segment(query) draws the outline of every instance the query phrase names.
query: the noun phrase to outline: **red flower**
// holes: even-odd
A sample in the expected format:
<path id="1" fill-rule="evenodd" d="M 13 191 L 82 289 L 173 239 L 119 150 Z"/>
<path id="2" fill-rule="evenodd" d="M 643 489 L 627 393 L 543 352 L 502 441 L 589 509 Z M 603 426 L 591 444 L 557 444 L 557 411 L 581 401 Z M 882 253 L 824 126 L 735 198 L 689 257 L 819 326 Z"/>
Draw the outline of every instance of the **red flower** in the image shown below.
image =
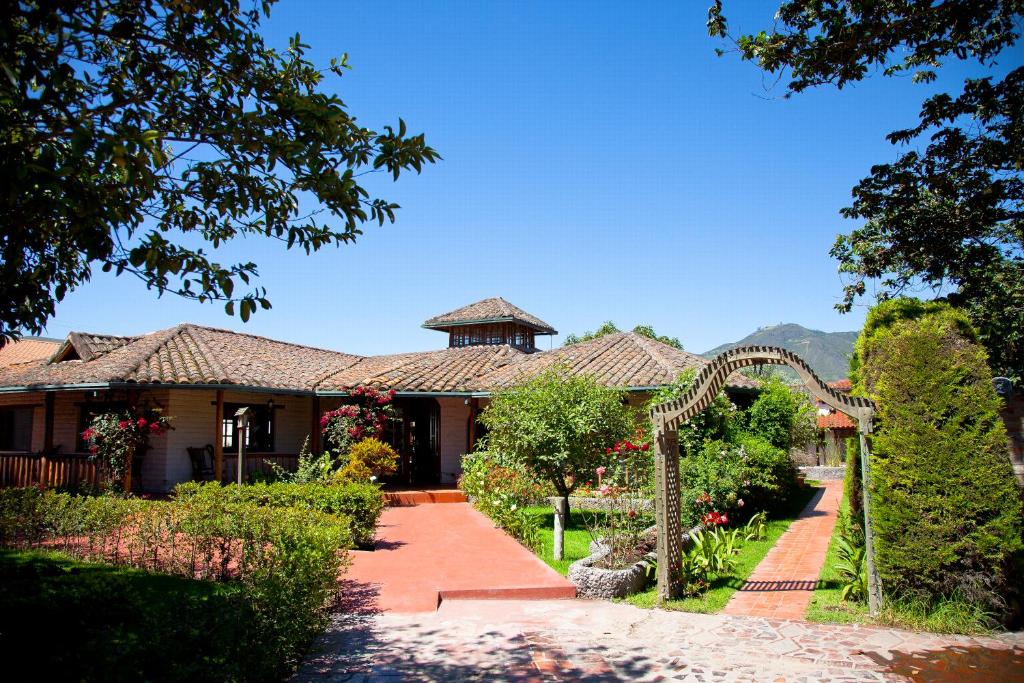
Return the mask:
<path id="1" fill-rule="evenodd" d="M 148 424 L 145 418 L 140 417 L 137 423 L 140 428 L 145 428 Z"/>
<path id="2" fill-rule="evenodd" d="M 118 426 L 121 429 L 127 429 L 130 423 L 126 420 L 123 420 L 119 421 Z"/>
<path id="3" fill-rule="evenodd" d="M 161 425 L 157 422 L 153 422 L 149 424 L 150 433 L 155 434 L 161 433 L 162 429 Z"/>
<path id="4" fill-rule="evenodd" d="M 645 443 L 641 446 L 641 450 L 644 451 L 648 451 L 650 447 L 650 445 L 651 444 Z"/>
<path id="5" fill-rule="evenodd" d="M 98 447 L 94 445 L 89 448 L 89 452 L 93 454 L 97 453 L 98 451 Z"/>
<path id="6" fill-rule="evenodd" d="M 606 450 L 606 454 L 611 454 L 612 452 L 612 448 L 607 448 Z"/>
<path id="7" fill-rule="evenodd" d="M 81 433 L 81 437 L 86 440 L 91 439 L 95 433 L 95 430 L 91 428 L 88 428 Z"/>

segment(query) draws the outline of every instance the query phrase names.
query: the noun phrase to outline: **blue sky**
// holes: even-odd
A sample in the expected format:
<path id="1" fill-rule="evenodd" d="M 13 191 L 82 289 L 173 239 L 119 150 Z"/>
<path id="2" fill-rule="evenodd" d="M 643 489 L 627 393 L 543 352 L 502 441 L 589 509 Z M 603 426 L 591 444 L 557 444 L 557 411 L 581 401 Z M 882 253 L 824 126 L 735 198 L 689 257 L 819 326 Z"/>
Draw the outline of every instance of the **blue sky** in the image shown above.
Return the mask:
<path id="1" fill-rule="evenodd" d="M 914 124 L 921 99 L 937 88 L 955 89 L 965 70 L 956 65 L 931 87 L 878 77 L 839 92 L 826 88 L 782 100 L 782 87 L 766 91 L 763 73 L 734 55 L 718 58 L 705 28 L 707 0 L 641 4 L 614 2 L 351 2 L 282 0 L 264 27 L 268 43 L 286 48 L 288 36 L 299 32 L 317 64 L 348 51 L 353 70 L 326 83 L 364 124 L 377 127 L 404 119 L 445 157 L 440 163 L 392 184 L 384 177 L 370 177 L 370 188 L 402 206 L 395 225 L 367 226 L 359 243 L 310 255 L 253 239 L 230 247 L 222 258 L 254 260 L 274 306 L 244 324 L 217 305 L 202 305 L 167 295 L 159 300 L 136 279 L 100 274 L 60 304 L 46 334 L 62 338 L 69 330 L 137 334 L 191 321 L 361 354 L 440 348 L 447 343 L 443 335 L 419 328 L 424 319 L 481 298 L 499 295 L 542 318 L 564 334 L 584 332 L 611 318 L 622 328 L 645 322 L 697 352 L 737 339 L 763 325 L 789 321 L 827 331 L 859 329 L 866 307 L 843 316 L 833 311 L 843 285 L 828 251 L 837 234 L 857 227 L 838 215 L 856 181 L 897 152 L 883 138 L 892 129 Z M 734 31 L 768 28 L 777 3 L 732 1 L 725 6 Z"/>

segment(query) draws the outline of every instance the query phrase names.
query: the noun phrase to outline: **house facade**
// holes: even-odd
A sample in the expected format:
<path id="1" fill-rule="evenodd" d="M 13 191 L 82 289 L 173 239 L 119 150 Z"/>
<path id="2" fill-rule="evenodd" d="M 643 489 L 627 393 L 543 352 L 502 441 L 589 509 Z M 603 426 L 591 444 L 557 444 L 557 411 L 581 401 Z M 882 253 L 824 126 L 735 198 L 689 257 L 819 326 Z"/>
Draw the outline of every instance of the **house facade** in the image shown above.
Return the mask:
<path id="1" fill-rule="evenodd" d="M 15 360 L 5 364 L 0 353 L 0 466 L 0 483 L 10 483 L 13 469 L 46 457 L 50 463 L 87 459 L 86 445 L 80 436 L 95 414 L 112 410 L 156 408 L 172 419 L 173 430 L 151 440 L 150 447 L 133 468 L 135 489 L 164 492 L 196 476 L 188 449 L 208 448 L 224 480 L 234 479 L 239 439 L 246 439 L 245 472 L 268 468 L 270 463 L 292 468 L 306 439 L 315 453 L 321 449 L 319 416 L 349 401 L 353 389 L 360 386 L 394 391 L 396 413 L 384 435 L 402 456 L 395 484 L 425 486 L 455 483 L 461 472 L 461 459 L 483 434 L 477 418 L 493 391 L 512 386 L 557 364 L 567 372 L 590 375 L 603 385 L 625 389 L 630 403 L 640 407 L 654 389 L 673 382 L 684 370 L 702 368 L 707 360 L 633 333 L 620 333 L 549 351 L 537 351 L 536 337 L 557 333 L 549 324 L 500 298 L 489 298 L 432 318 L 422 325 L 448 335 L 448 347 L 434 351 L 374 356 L 359 356 L 187 323 L 136 337 L 71 332 L 63 342 L 48 341 L 45 350 L 34 339 L 9 345 L 4 351 Z M 739 375 L 730 378 L 729 391 L 740 404 L 749 401 L 756 383 Z M 233 414 L 240 407 L 249 407 L 252 416 L 248 432 L 241 432 Z M 27 359 L 12 350 L 25 343 L 34 345 Z M 51 481 L 59 484 L 67 469 L 61 464 Z"/>

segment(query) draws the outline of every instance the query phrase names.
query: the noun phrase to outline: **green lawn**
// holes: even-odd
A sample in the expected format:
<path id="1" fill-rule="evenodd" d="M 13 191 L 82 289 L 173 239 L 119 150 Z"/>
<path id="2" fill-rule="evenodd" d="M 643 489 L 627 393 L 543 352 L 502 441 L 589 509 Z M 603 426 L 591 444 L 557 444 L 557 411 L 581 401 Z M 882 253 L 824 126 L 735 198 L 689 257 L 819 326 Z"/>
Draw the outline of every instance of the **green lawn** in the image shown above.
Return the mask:
<path id="1" fill-rule="evenodd" d="M 808 488 L 798 492 L 784 518 L 770 520 L 767 524 L 766 537 L 760 541 L 746 543 L 740 550 L 737 559 L 736 571 L 730 575 L 721 577 L 712 582 L 711 589 L 700 597 L 671 601 L 664 608 L 693 612 L 711 613 L 719 611 L 742 584 L 814 494 L 816 489 Z M 588 548 L 591 538 L 584 524 L 584 511 L 571 510 L 571 522 L 566 529 L 564 543 L 565 559 L 558 561 L 552 560 L 553 534 L 553 512 L 550 507 L 536 507 L 529 510 L 541 518 L 541 559 L 565 576 L 571 563 L 588 555 Z M 626 598 L 628 602 L 641 607 L 653 607 L 657 600 L 656 588 L 652 586 L 645 591 Z"/>
<path id="2" fill-rule="evenodd" d="M 539 555 L 547 564 L 563 575 L 566 575 L 570 564 L 589 555 L 589 545 L 592 538 L 585 525 L 585 516 L 594 514 L 577 510 L 570 510 L 570 523 L 565 530 L 564 539 L 564 559 L 559 561 L 553 560 L 553 531 L 554 515 L 552 507 L 548 506 L 530 507 L 527 511 L 540 519 L 541 529 L 540 534 L 542 546 Z"/>
<path id="3" fill-rule="evenodd" d="M 249 620 L 242 602 L 237 599 L 238 584 L 206 582 L 95 563 L 84 563 L 57 553 L 0 551 L 0 653 L 8 680 L 95 680 L 118 681 L 153 680 L 227 680 L 243 678 L 279 678 L 245 651 L 246 647 L 260 648 L 245 625 Z"/>
<path id="4" fill-rule="evenodd" d="M 761 540 L 744 543 L 737 556 L 736 569 L 732 574 L 719 577 L 712 581 L 710 589 L 699 596 L 669 601 L 660 606 L 666 609 L 703 613 L 714 613 L 720 611 L 728 602 L 734 592 L 740 588 L 756 567 L 793 521 L 814 494 L 817 489 L 810 487 L 797 491 L 791 504 L 784 517 L 769 520 L 766 525 L 766 536 Z M 657 587 L 652 585 L 646 591 L 627 597 L 626 601 L 637 606 L 647 608 L 655 606 L 657 602 Z"/>

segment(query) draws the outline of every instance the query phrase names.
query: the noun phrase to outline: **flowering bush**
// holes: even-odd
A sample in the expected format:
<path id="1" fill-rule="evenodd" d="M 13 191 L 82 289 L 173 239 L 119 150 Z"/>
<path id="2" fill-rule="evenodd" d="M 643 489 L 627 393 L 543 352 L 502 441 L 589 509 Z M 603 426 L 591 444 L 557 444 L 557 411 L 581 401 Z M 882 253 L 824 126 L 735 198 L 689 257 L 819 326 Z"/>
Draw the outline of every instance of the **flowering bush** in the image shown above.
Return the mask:
<path id="1" fill-rule="evenodd" d="M 355 387 L 350 394 L 357 402 L 323 413 L 320 422 L 321 430 L 336 453 L 340 455 L 346 455 L 354 444 L 365 438 L 379 438 L 383 433 L 388 419 L 393 415 L 394 409 L 392 404 L 396 391 L 381 392 L 371 387 Z"/>
<path id="2" fill-rule="evenodd" d="M 638 509 L 643 498 L 640 489 L 645 480 L 643 474 L 650 469 L 647 454 L 651 445 L 643 440 L 643 432 L 638 431 L 634 440 L 623 440 L 606 449 L 607 464 L 598 466 L 595 471 L 598 481 L 597 494 L 606 500 L 607 504 L 601 512 L 588 514 L 585 519 L 588 530 L 593 539 L 609 550 L 598 565 L 608 568 L 621 568 L 639 561 L 650 549 L 643 544 L 642 531 L 650 522 L 649 515 Z"/>
<path id="3" fill-rule="evenodd" d="M 460 489 L 473 500 L 474 505 L 497 525 L 528 547 L 535 549 L 540 545 L 538 518 L 526 512 L 526 507 L 551 493 L 523 467 L 502 461 L 492 453 L 484 451 L 464 456 L 462 464 L 463 471 L 458 484 Z"/>
<path id="4" fill-rule="evenodd" d="M 163 435 L 171 427 L 169 419 L 153 409 L 142 415 L 136 415 L 130 412 L 111 412 L 97 415 L 81 435 L 88 444 L 89 451 L 112 481 L 122 481 L 127 474 L 133 457 L 144 452 L 150 437 Z"/>

